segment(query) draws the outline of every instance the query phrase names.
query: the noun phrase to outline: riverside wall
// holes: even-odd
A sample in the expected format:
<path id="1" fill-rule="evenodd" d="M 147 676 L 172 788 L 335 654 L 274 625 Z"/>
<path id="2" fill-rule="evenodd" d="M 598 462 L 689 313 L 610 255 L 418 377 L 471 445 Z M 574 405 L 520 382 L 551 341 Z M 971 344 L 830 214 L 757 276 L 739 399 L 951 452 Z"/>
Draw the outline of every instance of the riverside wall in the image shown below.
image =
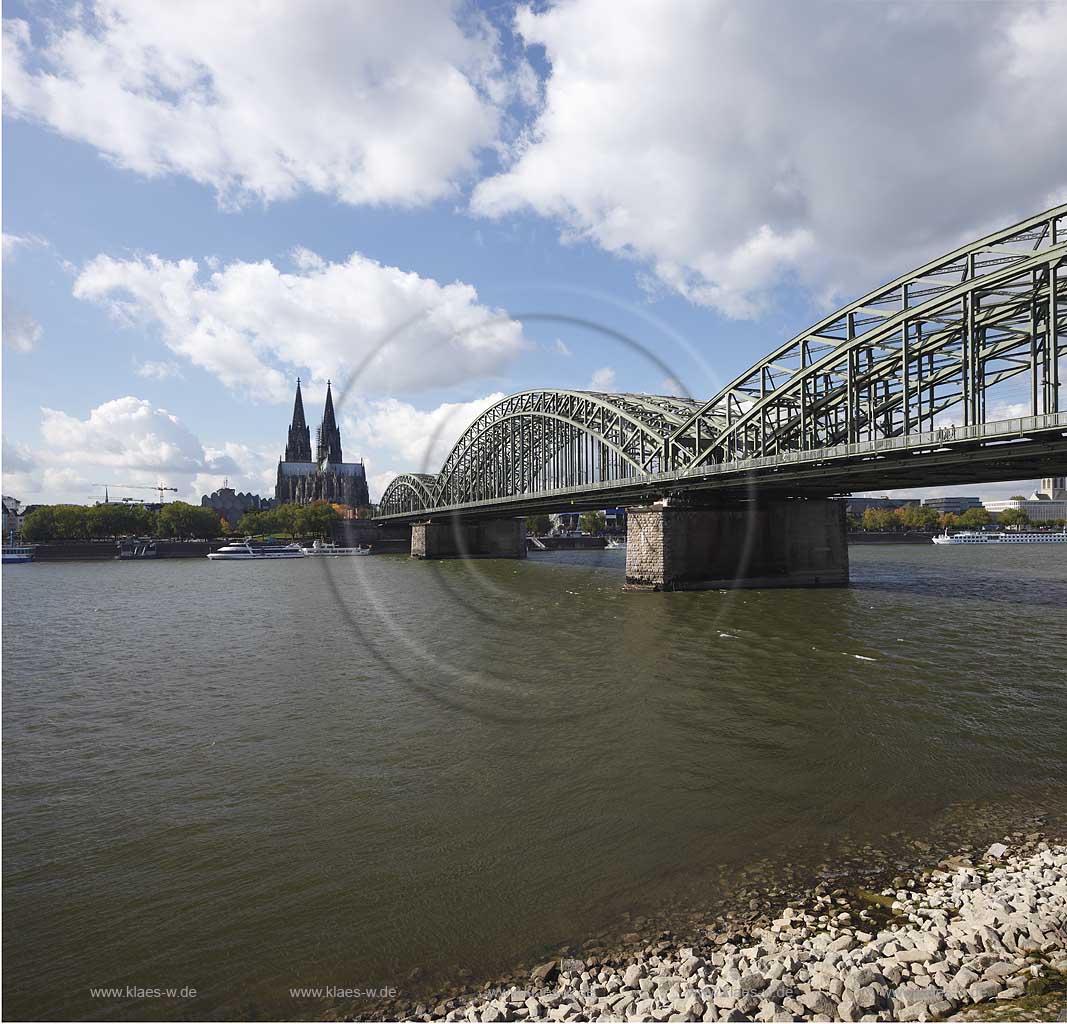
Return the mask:
<path id="1" fill-rule="evenodd" d="M 847 533 L 847 544 L 931 544 L 935 533 L 923 531 L 875 532 L 854 531 Z"/>

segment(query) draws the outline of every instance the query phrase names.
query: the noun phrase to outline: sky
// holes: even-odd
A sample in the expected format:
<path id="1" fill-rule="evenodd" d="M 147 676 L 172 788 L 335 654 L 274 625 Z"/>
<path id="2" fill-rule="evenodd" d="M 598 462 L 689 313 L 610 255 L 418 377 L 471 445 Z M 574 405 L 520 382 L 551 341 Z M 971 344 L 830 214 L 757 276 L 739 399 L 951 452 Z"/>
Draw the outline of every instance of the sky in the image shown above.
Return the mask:
<path id="1" fill-rule="evenodd" d="M 7 0 L 3 43 L 3 491 L 27 503 L 94 500 L 163 482 L 189 501 L 224 484 L 271 496 L 299 375 L 309 423 L 317 425 L 328 379 L 336 390 L 346 460 L 364 459 L 374 499 L 397 472 L 436 472 L 452 443 L 479 411 L 513 391 L 543 387 L 711 396 L 727 380 L 840 304 L 949 249 L 1067 199 L 1067 2 L 811 0 L 561 0 L 555 3 L 313 0 L 184 0 L 180 5 L 124 0 Z M 1009 483 L 917 491 L 1006 497 L 1026 488 Z"/>

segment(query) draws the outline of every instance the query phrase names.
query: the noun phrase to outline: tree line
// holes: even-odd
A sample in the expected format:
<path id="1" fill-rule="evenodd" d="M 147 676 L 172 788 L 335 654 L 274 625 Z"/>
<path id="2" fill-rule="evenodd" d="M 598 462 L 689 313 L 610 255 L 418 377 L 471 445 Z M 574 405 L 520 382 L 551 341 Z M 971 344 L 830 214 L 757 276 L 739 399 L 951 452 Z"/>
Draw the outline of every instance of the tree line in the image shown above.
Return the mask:
<path id="1" fill-rule="evenodd" d="M 187 539 L 212 539 L 231 534 L 235 528 L 215 510 L 175 500 L 164 505 L 158 512 L 137 504 L 67 505 L 41 505 L 27 514 L 22 525 L 22 537 L 26 542 L 81 541 L 127 537 L 147 537 Z M 244 535 L 286 534 L 295 540 L 299 536 L 328 537 L 333 524 L 340 519 L 338 512 L 325 501 L 308 505 L 286 504 L 270 510 L 246 513 L 235 526 Z"/>
<path id="2" fill-rule="evenodd" d="M 921 530 L 981 529 L 992 522 L 992 515 L 984 507 L 970 508 L 959 514 L 948 512 L 940 513 L 934 508 L 919 505 L 890 508 L 867 508 L 859 518 L 850 512 L 847 517 L 849 529 L 873 531 Z M 1008 527 L 1029 525 L 1030 520 L 1026 512 L 1020 509 L 1008 509 L 997 514 L 997 525 Z M 1046 524 L 1063 526 L 1062 522 Z"/>
<path id="3" fill-rule="evenodd" d="M 333 525 L 341 519 L 336 509 L 328 502 L 321 501 L 305 505 L 290 503 L 281 505 L 273 509 L 244 513 L 237 525 L 238 531 L 244 535 L 259 536 L 283 534 L 294 540 L 298 537 L 317 536 L 325 539 L 330 536 Z"/>

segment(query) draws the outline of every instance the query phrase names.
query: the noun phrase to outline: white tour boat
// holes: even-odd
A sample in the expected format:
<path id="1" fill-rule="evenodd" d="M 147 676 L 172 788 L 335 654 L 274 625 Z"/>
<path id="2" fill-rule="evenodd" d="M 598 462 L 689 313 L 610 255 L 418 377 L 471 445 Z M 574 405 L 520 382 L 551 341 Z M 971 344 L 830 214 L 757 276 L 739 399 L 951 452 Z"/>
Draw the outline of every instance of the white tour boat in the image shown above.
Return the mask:
<path id="1" fill-rule="evenodd" d="M 320 540 L 315 540 L 312 547 L 306 547 L 302 549 L 306 556 L 346 556 L 369 555 L 371 551 L 371 546 L 339 547 L 331 542 L 324 542 Z"/>
<path id="2" fill-rule="evenodd" d="M 26 545 L 12 545 L 2 545 L 2 561 L 4 564 L 13 563 L 24 563 L 33 561 L 34 550 L 32 546 Z"/>
<path id="3" fill-rule="evenodd" d="M 1067 543 L 1067 530 L 1047 533 L 1035 532 L 1024 532 L 1020 533 L 1000 532 L 963 531 L 955 534 L 945 533 L 932 538 L 934 544 L 1030 544 Z"/>
<path id="4" fill-rule="evenodd" d="M 626 538 L 621 539 L 614 537 L 607 538 L 606 549 L 619 549 L 627 546 Z"/>
<path id="5" fill-rule="evenodd" d="M 253 544 L 250 538 L 246 538 L 243 542 L 224 546 L 218 550 L 207 554 L 207 558 L 211 560 L 235 560 L 300 558 L 305 557 L 305 552 L 298 544 L 292 544 L 283 546 L 275 544 Z"/>

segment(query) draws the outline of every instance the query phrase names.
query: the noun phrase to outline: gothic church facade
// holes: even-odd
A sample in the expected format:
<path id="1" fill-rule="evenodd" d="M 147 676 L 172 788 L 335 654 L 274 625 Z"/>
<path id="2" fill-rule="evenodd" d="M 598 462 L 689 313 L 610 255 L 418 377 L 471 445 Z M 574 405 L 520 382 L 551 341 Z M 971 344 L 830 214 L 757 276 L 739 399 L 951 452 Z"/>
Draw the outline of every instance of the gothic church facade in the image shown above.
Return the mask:
<path id="1" fill-rule="evenodd" d="M 305 420 L 300 384 L 298 377 L 293 415 L 284 456 L 279 462 L 275 496 L 278 504 L 291 503 L 307 504 L 318 500 L 358 507 L 370 505 L 364 463 L 345 463 L 342 456 L 341 437 L 336 421 L 330 383 L 328 382 L 324 413 L 316 438 L 316 449 L 312 451 L 310 432 Z"/>

